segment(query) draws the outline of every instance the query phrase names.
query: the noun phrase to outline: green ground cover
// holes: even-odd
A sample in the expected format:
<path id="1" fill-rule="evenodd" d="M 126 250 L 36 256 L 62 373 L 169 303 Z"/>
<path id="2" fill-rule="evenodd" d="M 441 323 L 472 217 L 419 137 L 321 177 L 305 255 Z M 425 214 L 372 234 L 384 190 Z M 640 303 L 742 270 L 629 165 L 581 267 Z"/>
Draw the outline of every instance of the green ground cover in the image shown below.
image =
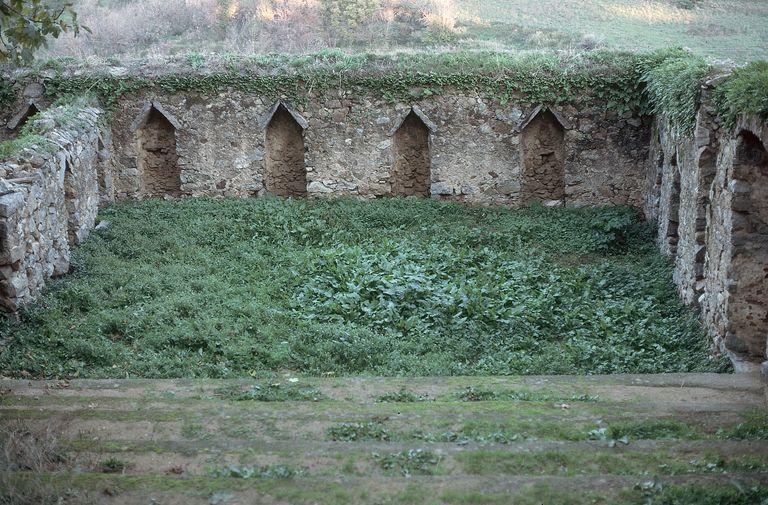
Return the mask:
<path id="1" fill-rule="evenodd" d="M 482 208 L 443 202 L 387 199 L 367 203 L 350 200 L 302 201 L 263 198 L 233 200 L 190 199 L 174 202 L 155 200 L 112 205 L 100 215 L 112 225 L 95 233 L 75 254 L 72 274 L 52 284 L 39 303 L 23 312 L 19 322 L 3 321 L 0 329 L 8 342 L 0 352 L 0 375 L 44 377 L 240 377 L 274 371 L 314 374 L 432 375 L 645 373 L 683 371 L 725 371 L 726 363 L 709 357 L 705 337 L 694 313 L 681 304 L 672 285 L 670 265 L 654 250 L 649 226 L 638 221 L 633 210 L 621 207 L 596 209 Z"/>
<path id="2" fill-rule="evenodd" d="M 456 4 L 460 11 L 459 22 L 465 29 L 465 44 L 485 40 L 497 47 L 521 49 L 544 48 L 578 48 L 589 42 L 603 44 L 608 48 L 627 50 L 646 50 L 677 46 L 683 46 L 702 56 L 717 58 L 729 58 L 739 62 L 765 57 L 768 52 L 768 4 L 745 0 L 458 0 Z"/>

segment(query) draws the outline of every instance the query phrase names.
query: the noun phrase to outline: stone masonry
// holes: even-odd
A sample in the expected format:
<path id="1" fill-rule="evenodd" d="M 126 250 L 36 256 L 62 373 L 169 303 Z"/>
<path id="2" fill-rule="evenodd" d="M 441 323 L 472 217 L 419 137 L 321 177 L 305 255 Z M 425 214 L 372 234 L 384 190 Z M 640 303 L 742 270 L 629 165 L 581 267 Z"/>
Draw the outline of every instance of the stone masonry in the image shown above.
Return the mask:
<path id="1" fill-rule="evenodd" d="M 93 108 L 86 108 L 79 111 L 70 126 L 57 128 L 45 134 L 45 141 L 25 149 L 17 155 L 0 163 L 0 305 L 12 311 L 34 299 L 41 291 L 48 278 L 68 273 L 71 247 L 84 241 L 95 224 L 100 199 L 99 176 L 107 162 L 99 153 L 100 135 L 98 121 L 101 111 Z"/>
<path id="2" fill-rule="evenodd" d="M 734 128 L 726 128 L 716 115 L 710 98 L 714 81 L 703 87 L 703 102 L 698 111 L 694 135 L 683 136 L 673 134 L 665 117 L 657 118 L 647 166 L 645 213 L 648 218 L 657 220 L 659 248 L 674 261 L 674 280 L 684 301 L 698 307 L 716 349 L 731 356 L 739 368 L 750 369 L 756 364 L 766 360 L 768 355 L 768 211 L 768 162 L 768 125 L 757 118 L 743 117 Z"/>
<path id="3" fill-rule="evenodd" d="M 139 92 L 122 96 L 117 102 L 112 125 L 116 198 L 150 197 L 142 179 L 141 159 L 145 155 L 134 126 L 149 104 L 157 104 L 179 125 L 175 130 L 177 162 L 180 173 L 180 194 L 187 196 L 258 196 L 269 192 L 270 165 L 299 166 L 298 138 L 291 149 L 282 149 L 286 157 L 269 150 L 279 105 L 301 123 L 307 196 L 348 195 L 371 198 L 405 193 L 398 183 L 398 163 L 405 158 L 419 159 L 420 187 L 426 177 L 428 190 L 420 189 L 413 194 L 475 203 L 519 205 L 523 203 L 523 125 L 545 108 L 538 104 L 502 104 L 497 100 L 447 91 L 411 102 L 392 103 L 361 89 L 345 89 L 316 94 L 310 90 L 303 104 L 228 90 L 206 95 L 194 92 L 159 94 Z M 566 205 L 621 204 L 642 206 L 644 174 L 639 168 L 647 159 L 650 119 L 628 115 L 622 116 L 592 102 L 551 108 L 565 124 L 553 144 L 558 170 L 548 171 L 546 176 L 557 180 L 547 182 Z M 402 149 L 402 127 L 413 110 L 429 131 L 427 135 L 422 128 L 419 142 L 428 149 Z"/>

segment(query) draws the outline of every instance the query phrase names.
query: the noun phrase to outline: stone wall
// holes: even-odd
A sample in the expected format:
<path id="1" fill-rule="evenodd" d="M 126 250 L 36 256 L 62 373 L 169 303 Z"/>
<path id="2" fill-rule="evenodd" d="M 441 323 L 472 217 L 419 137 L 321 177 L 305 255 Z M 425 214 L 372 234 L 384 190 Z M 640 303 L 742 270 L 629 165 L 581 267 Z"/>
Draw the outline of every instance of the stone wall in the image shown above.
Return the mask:
<path id="1" fill-rule="evenodd" d="M 524 102 L 503 104 L 498 100 L 447 91 L 407 103 L 393 103 L 360 88 L 316 94 L 310 91 L 301 103 L 292 104 L 285 101 L 228 90 L 215 94 L 185 93 L 154 94 L 143 92 L 124 94 L 117 102 L 112 127 L 117 170 L 115 184 L 118 198 L 157 196 L 147 185 L 142 161 L 147 155 L 140 138 L 149 110 L 156 110 L 173 127 L 181 196 L 258 196 L 266 193 L 287 194 L 282 186 L 298 186 L 289 193 L 301 194 L 303 178 L 291 176 L 285 184 L 275 179 L 276 166 L 280 174 L 298 173 L 303 162 L 307 196 L 352 195 L 366 198 L 410 194 L 477 203 L 518 205 L 531 200 L 552 200 L 569 205 L 626 204 L 642 206 L 644 174 L 640 168 L 647 157 L 651 120 L 630 115 L 621 116 L 592 101 L 548 108 Z M 544 176 L 554 179 L 546 183 L 546 197 L 523 197 L 523 139 L 528 124 L 534 129 L 541 117 L 557 117 L 549 153 L 535 155 L 553 158 Z M 293 118 L 291 142 L 281 140 L 289 137 L 272 135 L 280 118 Z M 398 182 L 404 161 L 418 162 L 419 170 Z M 418 141 L 419 148 L 406 147 L 406 139 Z M 301 126 L 302 158 L 297 126 Z M 413 129 L 411 123 L 422 123 L 423 127 Z"/>
<path id="2" fill-rule="evenodd" d="M 704 86 L 693 135 L 675 135 L 664 116 L 656 119 L 646 171 L 645 213 L 648 218 L 658 220 L 658 239 L 660 249 L 674 260 L 674 280 L 684 301 L 698 307 L 716 349 L 731 356 L 739 367 L 748 368 L 767 359 L 768 353 L 768 206 L 768 125 L 757 118 L 744 117 L 732 128 L 727 128 L 715 113 L 710 97 L 715 80 Z"/>
<path id="3" fill-rule="evenodd" d="M 93 108 L 85 108 L 75 112 L 65 125 L 56 125 L 41 138 L 0 164 L 0 306 L 11 312 L 32 300 L 41 292 L 48 278 L 68 273 L 72 246 L 83 242 L 95 224 L 98 209 L 102 196 L 109 200 L 111 189 L 109 185 L 111 167 L 98 123 L 101 111 Z M 37 120 L 43 126 L 53 122 L 54 110 Z"/>

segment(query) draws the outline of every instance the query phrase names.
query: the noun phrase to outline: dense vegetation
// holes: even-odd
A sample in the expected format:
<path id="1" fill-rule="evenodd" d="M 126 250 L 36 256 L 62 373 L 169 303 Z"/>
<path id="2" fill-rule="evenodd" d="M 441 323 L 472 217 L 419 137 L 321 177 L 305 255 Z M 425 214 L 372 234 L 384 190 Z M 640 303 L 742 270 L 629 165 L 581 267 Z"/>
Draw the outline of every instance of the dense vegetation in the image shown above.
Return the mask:
<path id="1" fill-rule="evenodd" d="M 680 303 L 672 285 L 670 267 L 654 249 L 648 228 L 627 208 L 579 209 L 530 209 L 477 208 L 442 202 L 388 199 L 365 203 L 348 200 L 298 201 L 265 198 L 240 200 L 190 199 L 172 203 L 157 200 L 113 205 L 101 215 L 112 225 L 96 232 L 75 254 L 74 274 L 54 283 L 39 304 L 23 312 L 20 323 L 3 322 L 2 332 L 8 340 L 0 355 L 0 374 L 13 376 L 170 377 L 230 377 L 284 370 L 310 374 L 508 374 L 650 372 L 724 370 L 724 361 L 710 359 L 697 317 Z"/>

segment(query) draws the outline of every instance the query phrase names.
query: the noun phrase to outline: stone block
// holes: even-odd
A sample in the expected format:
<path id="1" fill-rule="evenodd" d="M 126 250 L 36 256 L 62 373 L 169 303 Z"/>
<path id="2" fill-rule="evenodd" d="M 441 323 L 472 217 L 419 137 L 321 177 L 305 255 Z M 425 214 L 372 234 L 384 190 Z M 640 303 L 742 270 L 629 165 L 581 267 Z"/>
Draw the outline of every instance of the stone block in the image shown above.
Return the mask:
<path id="1" fill-rule="evenodd" d="M 432 195 L 445 196 L 454 194 L 454 190 L 452 186 L 447 183 L 441 182 L 433 182 L 430 187 L 430 192 Z"/>
<path id="2" fill-rule="evenodd" d="M 22 194 L 18 193 L 8 193 L 0 196 L 0 217 L 5 219 L 17 213 L 19 209 L 21 209 L 24 203 L 24 198 Z"/>

